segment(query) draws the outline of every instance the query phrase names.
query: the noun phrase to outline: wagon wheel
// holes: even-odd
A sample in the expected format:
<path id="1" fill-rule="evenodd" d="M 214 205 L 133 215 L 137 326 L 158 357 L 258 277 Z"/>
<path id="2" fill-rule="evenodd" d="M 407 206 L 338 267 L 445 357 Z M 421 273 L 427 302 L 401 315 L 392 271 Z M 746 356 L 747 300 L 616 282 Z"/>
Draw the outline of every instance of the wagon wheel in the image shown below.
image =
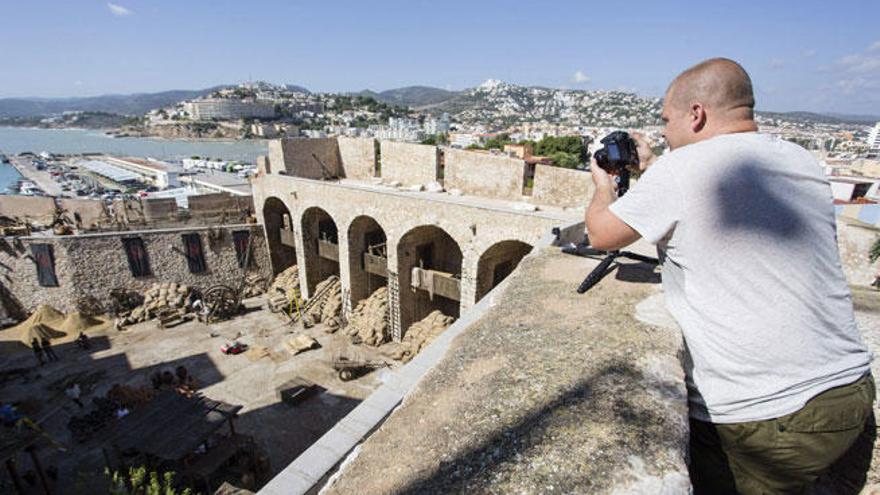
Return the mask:
<path id="1" fill-rule="evenodd" d="M 344 369 L 339 371 L 339 376 L 340 380 L 344 381 L 348 381 L 354 378 L 354 375 L 351 369 Z"/>
<path id="2" fill-rule="evenodd" d="M 212 287 L 205 292 L 203 302 L 208 310 L 207 321 L 226 319 L 232 316 L 238 310 L 238 303 L 235 292 L 232 288 L 222 285 L 218 285 Z"/>

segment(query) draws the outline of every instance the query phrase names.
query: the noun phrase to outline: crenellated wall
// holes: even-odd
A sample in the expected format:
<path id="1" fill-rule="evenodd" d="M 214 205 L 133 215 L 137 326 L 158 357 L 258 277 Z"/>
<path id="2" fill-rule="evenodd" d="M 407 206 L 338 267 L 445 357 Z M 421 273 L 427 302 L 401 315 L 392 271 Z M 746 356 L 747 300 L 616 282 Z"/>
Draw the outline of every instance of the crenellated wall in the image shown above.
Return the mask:
<path id="1" fill-rule="evenodd" d="M 445 159 L 445 172 L 444 185 L 447 190 L 458 189 L 464 193 L 484 197 L 520 201 L 523 197 L 523 185 L 525 166 L 525 160 L 499 155 L 495 155 L 451 148 L 443 148 Z"/>
<path id="2" fill-rule="evenodd" d="M 424 185 L 437 180 L 438 149 L 434 146 L 397 142 L 391 141 L 381 141 L 381 176 L 384 182 L 400 182 L 403 186 Z"/>
<path id="3" fill-rule="evenodd" d="M 589 172 L 537 164 L 535 170 L 535 175 L 533 185 L 532 199 L 533 203 L 563 207 L 569 207 L 573 208 L 580 207 L 586 208 L 592 198 L 594 186 Z"/>

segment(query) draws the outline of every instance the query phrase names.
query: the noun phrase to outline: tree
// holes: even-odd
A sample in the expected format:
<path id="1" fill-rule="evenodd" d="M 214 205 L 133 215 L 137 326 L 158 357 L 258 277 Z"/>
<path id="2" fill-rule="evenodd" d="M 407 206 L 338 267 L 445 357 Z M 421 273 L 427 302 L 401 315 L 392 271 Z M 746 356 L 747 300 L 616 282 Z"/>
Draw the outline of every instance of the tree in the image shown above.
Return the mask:
<path id="1" fill-rule="evenodd" d="M 501 133 L 496 136 L 496 137 L 488 139 L 484 145 L 484 149 L 497 149 L 502 150 L 506 144 L 512 144 L 513 142 L 510 138 L 509 134 Z"/>
<path id="2" fill-rule="evenodd" d="M 558 166 L 564 168 L 575 169 L 580 162 L 577 156 L 573 154 L 562 151 L 557 151 L 553 153 L 548 157 Z"/>

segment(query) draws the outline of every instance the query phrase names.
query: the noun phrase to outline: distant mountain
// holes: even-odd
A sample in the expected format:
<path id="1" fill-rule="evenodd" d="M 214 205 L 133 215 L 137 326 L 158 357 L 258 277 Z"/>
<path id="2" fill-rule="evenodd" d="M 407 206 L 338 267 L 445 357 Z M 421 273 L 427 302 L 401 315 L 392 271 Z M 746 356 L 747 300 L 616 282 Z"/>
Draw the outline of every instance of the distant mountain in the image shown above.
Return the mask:
<path id="1" fill-rule="evenodd" d="M 872 124 L 880 120 L 879 116 L 861 115 L 831 114 L 822 114 L 811 112 L 800 111 L 788 112 L 778 112 L 756 111 L 759 117 L 769 118 L 796 123 L 842 124 Z"/>
<path id="2" fill-rule="evenodd" d="M 174 90 L 155 93 L 143 93 L 124 95 L 106 95 L 91 97 L 53 98 L 6 98 L 0 99 L 0 117 L 26 117 L 59 114 L 66 111 L 104 112 L 125 115 L 142 115 L 150 110 L 170 105 L 181 101 L 207 95 L 216 90 L 229 86 L 218 86 L 200 90 Z"/>
<path id="3" fill-rule="evenodd" d="M 284 86 L 288 91 L 308 94 L 312 94 L 311 93 L 307 88 L 297 85 L 289 84 L 285 84 Z"/>
<path id="4" fill-rule="evenodd" d="M 416 109 L 423 107 L 440 103 L 448 100 L 457 95 L 459 93 L 438 88 L 423 86 L 410 86 L 383 91 L 378 93 L 370 90 L 365 90 L 358 93 L 358 95 L 365 96 L 370 96 L 381 102 L 399 106 L 410 107 Z"/>
<path id="5" fill-rule="evenodd" d="M 840 119 L 844 122 L 849 123 L 853 123 L 874 124 L 880 121 L 880 115 L 849 114 L 829 113 L 826 115 Z"/>

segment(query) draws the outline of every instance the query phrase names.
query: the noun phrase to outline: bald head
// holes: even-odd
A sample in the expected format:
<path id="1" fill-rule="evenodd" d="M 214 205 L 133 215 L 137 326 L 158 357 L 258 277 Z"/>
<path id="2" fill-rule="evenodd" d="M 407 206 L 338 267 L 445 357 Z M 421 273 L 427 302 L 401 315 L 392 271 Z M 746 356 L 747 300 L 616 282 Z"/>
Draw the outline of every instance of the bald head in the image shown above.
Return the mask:
<path id="1" fill-rule="evenodd" d="M 717 118 L 727 120 L 753 119 L 753 112 L 755 103 L 751 81 L 745 70 L 736 62 L 723 58 L 713 58 L 700 63 L 682 72 L 670 85 L 666 97 L 671 107 L 677 110 L 685 110 L 697 101 Z"/>

